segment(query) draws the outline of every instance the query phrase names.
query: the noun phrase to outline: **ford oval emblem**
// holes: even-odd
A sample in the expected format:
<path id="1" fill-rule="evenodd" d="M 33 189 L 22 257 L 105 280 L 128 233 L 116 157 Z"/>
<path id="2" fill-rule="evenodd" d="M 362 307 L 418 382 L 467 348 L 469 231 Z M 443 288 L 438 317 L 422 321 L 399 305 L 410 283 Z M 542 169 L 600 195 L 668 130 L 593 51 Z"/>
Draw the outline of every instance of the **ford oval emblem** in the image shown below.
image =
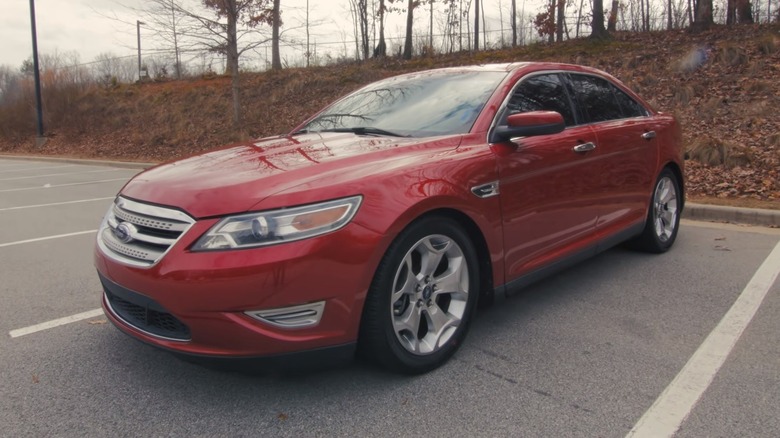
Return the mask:
<path id="1" fill-rule="evenodd" d="M 121 222 L 113 231 L 114 236 L 120 241 L 124 243 L 129 243 L 134 240 L 133 235 L 136 230 L 132 224 L 125 222 Z"/>

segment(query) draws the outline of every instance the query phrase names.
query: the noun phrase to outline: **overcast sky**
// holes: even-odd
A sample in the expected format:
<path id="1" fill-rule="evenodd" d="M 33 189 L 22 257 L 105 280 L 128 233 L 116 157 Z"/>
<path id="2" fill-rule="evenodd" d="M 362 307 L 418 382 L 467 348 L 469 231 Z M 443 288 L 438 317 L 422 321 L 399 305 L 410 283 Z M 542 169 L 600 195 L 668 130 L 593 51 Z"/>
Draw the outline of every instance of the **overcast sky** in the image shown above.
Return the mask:
<path id="1" fill-rule="evenodd" d="M 110 52 L 120 56 L 131 56 L 135 53 L 136 41 L 135 21 L 139 17 L 125 6 L 141 5 L 144 0 L 35 0 L 38 43 L 39 53 L 67 52 L 76 51 L 82 63 L 90 62 L 100 53 Z M 16 68 L 32 54 L 29 0 L 0 0 L 0 63 Z M 312 40 L 331 43 L 354 39 L 347 0 L 310 0 L 310 21 L 319 20 L 322 24 L 312 30 Z M 504 21 L 508 21 L 509 0 L 483 0 L 488 19 L 488 30 L 499 30 L 499 4 L 501 5 Z M 282 0 L 283 18 L 287 27 L 299 23 L 305 9 L 306 0 Z M 388 14 L 387 37 L 400 37 L 404 27 L 404 17 L 400 14 Z M 428 9 L 421 11 L 416 10 L 415 32 L 427 34 Z M 531 5 L 536 4 L 538 0 L 517 0 L 518 10 L 524 4 L 527 11 L 536 11 Z M 319 50 L 344 50 L 344 44 L 332 44 L 328 46 L 322 45 Z M 142 48 L 154 48 L 156 43 L 144 40 L 144 32 L 142 28 Z M 297 39 L 304 40 L 303 34 L 298 32 Z M 352 57 L 354 43 L 349 43 Z M 294 31 L 284 35 L 294 37 Z"/>

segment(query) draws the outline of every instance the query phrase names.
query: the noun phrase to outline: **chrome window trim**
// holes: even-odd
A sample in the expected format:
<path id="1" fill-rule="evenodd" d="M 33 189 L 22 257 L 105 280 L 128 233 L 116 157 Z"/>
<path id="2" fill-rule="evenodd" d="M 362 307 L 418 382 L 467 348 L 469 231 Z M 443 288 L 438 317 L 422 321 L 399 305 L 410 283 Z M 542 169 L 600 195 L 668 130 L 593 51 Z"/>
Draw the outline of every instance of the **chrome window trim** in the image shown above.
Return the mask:
<path id="1" fill-rule="evenodd" d="M 620 86 L 611 80 L 600 75 L 589 72 L 583 72 L 557 69 L 555 70 L 542 70 L 529 73 L 517 81 L 510 91 L 505 97 L 494 116 L 486 135 L 486 143 L 490 145 L 490 135 L 497 126 L 500 116 L 505 110 L 514 93 L 519 86 L 528 79 L 541 75 L 556 74 L 568 75 L 573 74 L 589 76 L 605 80 L 619 90 L 623 92 L 645 110 L 645 116 L 629 117 L 605 121 L 595 122 L 581 123 L 570 126 L 566 126 L 563 130 L 583 126 L 588 126 L 620 120 L 642 119 L 652 117 L 652 112 L 645 105 L 635 99 Z M 576 102 L 571 102 L 574 106 L 575 114 L 581 110 Z M 561 78 L 562 83 L 566 86 L 566 82 L 570 80 Z M 569 95 L 570 100 L 577 97 Z"/>

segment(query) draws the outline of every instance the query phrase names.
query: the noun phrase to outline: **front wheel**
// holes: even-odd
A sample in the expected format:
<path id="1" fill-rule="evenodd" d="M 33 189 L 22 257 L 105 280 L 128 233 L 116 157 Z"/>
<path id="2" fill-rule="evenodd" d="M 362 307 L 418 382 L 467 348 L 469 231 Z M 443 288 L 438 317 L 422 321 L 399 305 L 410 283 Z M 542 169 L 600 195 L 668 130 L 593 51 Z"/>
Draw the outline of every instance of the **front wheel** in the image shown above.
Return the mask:
<path id="1" fill-rule="evenodd" d="M 465 339 L 479 293 L 479 273 L 475 249 L 469 237 L 455 221 L 441 217 L 428 217 L 415 222 L 400 234 L 388 250 L 376 273 L 367 297 L 361 326 L 360 347 L 362 353 L 390 370 L 414 374 L 426 372 L 439 366 L 450 358 Z"/>
<path id="2" fill-rule="evenodd" d="M 679 181 L 675 174 L 670 169 L 664 169 L 660 174 L 655 185 L 643 233 L 628 243 L 632 247 L 644 251 L 658 253 L 665 252 L 673 245 L 678 232 L 682 202 L 682 193 Z"/>

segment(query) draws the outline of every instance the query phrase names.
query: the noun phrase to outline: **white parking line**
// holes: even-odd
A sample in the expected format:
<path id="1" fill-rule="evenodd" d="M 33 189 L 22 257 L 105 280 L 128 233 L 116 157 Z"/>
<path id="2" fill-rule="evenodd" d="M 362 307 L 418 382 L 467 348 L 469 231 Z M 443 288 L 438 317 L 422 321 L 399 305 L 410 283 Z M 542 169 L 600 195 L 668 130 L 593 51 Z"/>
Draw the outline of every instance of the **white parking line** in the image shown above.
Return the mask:
<path id="1" fill-rule="evenodd" d="M 18 169 L 2 170 L 0 170 L 0 173 L 15 172 L 25 171 L 30 170 L 43 170 L 60 168 L 75 167 L 75 165 L 70 164 L 72 165 L 60 165 L 56 166 L 38 167 L 34 167 Z"/>
<path id="2" fill-rule="evenodd" d="M 9 334 L 11 338 L 15 338 L 49 329 L 71 323 L 103 315 L 102 309 L 96 309 L 70 316 L 49 321 L 20 329 L 11 330 Z"/>
<path id="3" fill-rule="evenodd" d="M 63 187 L 92 184 L 105 182 L 120 181 L 126 181 L 130 178 L 126 177 L 124 178 L 120 178 L 101 180 L 72 183 L 52 185 L 47 184 L 43 186 L 28 187 L 22 188 L 8 189 L 0 190 L 0 192 L 13 192 L 30 190 L 43 189 Z"/>
<path id="4" fill-rule="evenodd" d="M 92 230 L 84 231 L 64 234 L 49 236 L 38 238 L 30 239 L 19 241 L 0 244 L 0 248 L 8 247 L 18 245 L 43 241 L 74 236 L 88 234 L 97 232 L 97 228 Z"/>
<path id="5" fill-rule="evenodd" d="M 780 273 L 780 243 L 778 243 L 759 268 L 733 305 L 689 360 L 679 373 L 648 410 L 625 437 L 673 437 L 708 387 L 755 314 Z"/>
<path id="6" fill-rule="evenodd" d="M 7 181 L 27 179 L 41 178 L 48 177 L 68 175 L 78 175 L 90 173 L 112 172 L 130 170 L 128 169 L 123 169 L 113 168 L 111 169 L 104 169 L 85 171 L 73 172 L 61 173 L 57 173 L 41 175 L 23 176 L 22 177 L 4 178 L 0 179 L 0 181 Z"/>
<path id="7" fill-rule="evenodd" d="M 105 197 L 88 199 L 80 200 L 68 201 L 53 203 L 32 205 L 12 207 L 0 208 L 0 211 L 8 211 L 35 208 L 63 205 L 81 203 L 100 201 L 113 199 L 116 197 L 112 196 L 110 197 Z"/>

